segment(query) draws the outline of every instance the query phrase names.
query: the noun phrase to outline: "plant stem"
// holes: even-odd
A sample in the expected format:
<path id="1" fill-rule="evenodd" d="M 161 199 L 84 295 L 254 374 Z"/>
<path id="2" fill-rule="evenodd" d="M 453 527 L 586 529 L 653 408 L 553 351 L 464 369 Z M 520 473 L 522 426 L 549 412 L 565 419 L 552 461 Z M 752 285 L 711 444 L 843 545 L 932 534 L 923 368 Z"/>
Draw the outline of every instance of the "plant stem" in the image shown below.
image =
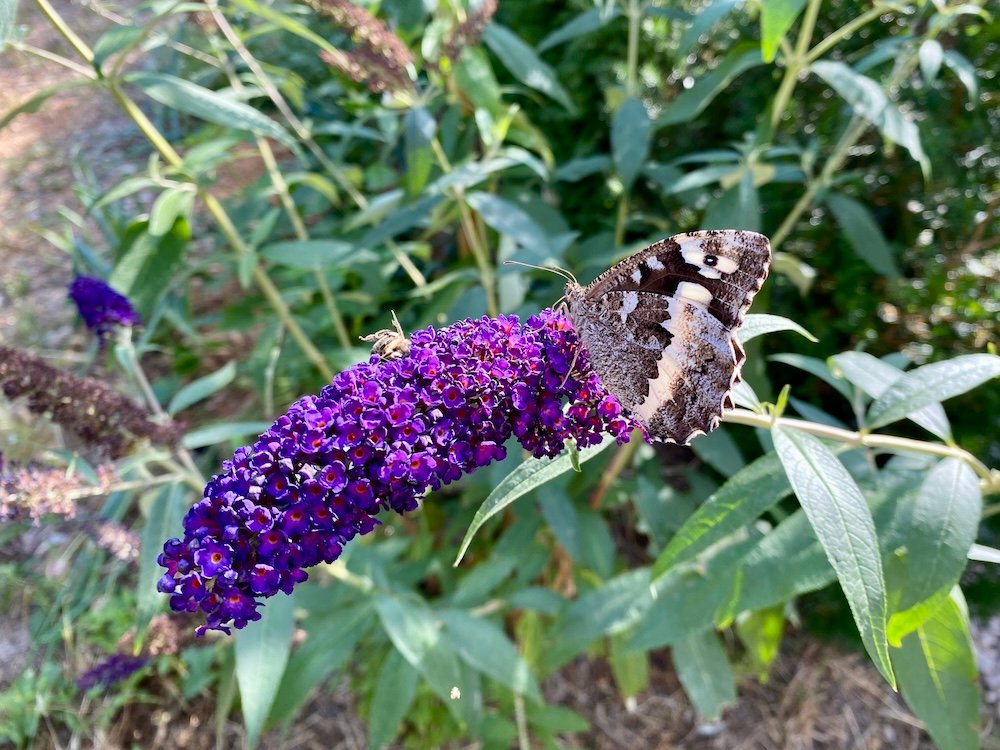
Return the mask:
<path id="1" fill-rule="evenodd" d="M 642 8 L 639 0 L 628 0 L 627 12 L 628 16 L 628 26 L 626 72 L 626 89 L 630 97 L 638 96 L 638 55 L 639 37 Z"/>
<path id="2" fill-rule="evenodd" d="M 805 56 L 804 62 L 808 64 L 818 59 L 839 42 L 849 36 L 872 20 L 887 12 L 887 8 L 877 6 L 847 23 L 816 44 Z"/>
<path id="3" fill-rule="evenodd" d="M 169 415 L 165 412 L 155 394 L 138 358 L 131 336 L 131 329 L 123 329 L 117 340 L 118 350 L 124 354 L 130 373 L 138 385 L 152 413 L 161 419 L 165 421 L 170 419 Z M 174 450 L 182 465 L 184 470 L 191 478 L 190 483 L 200 489 L 205 486 L 205 479 L 187 448 L 179 444 Z"/>
<path id="4" fill-rule="evenodd" d="M 459 209 L 463 230 L 479 270 L 481 283 L 485 291 L 487 311 L 490 316 L 498 316 L 499 310 L 496 288 L 496 277 L 486 242 L 482 239 L 471 210 L 466 202 L 463 189 L 456 186 L 451 191 Z M 440 166 L 445 173 L 451 173 L 452 167 L 437 137 L 431 139 L 431 147 Z"/>
<path id="5" fill-rule="evenodd" d="M 821 0 L 809 0 L 799 31 L 793 56 L 784 58 L 786 69 L 773 103 L 771 117 L 771 128 L 776 128 L 790 100 L 799 75 L 806 65 L 806 57 L 821 3 Z"/>
<path id="6" fill-rule="evenodd" d="M 297 239 L 301 241 L 307 241 L 311 238 L 299 214 L 269 142 L 263 136 L 257 135 L 255 141 L 269 177 L 283 207 L 290 220 Z M 345 349 L 351 348 L 351 340 L 341 313 L 321 268 L 315 268 L 314 275 L 341 347 Z M 244 91 L 243 84 L 229 66 L 224 66 L 225 60 L 221 59 L 231 85 L 236 92 Z"/>
<path id="7" fill-rule="evenodd" d="M 82 65 L 74 61 L 52 52 L 32 45 L 17 41 L 8 41 L 12 49 L 32 55 L 67 68 L 91 80 L 97 80 L 98 76 L 93 69 Z"/>
<path id="8" fill-rule="evenodd" d="M 242 41 L 214 0 L 209 0 L 208 4 L 213 19 L 230 44 L 254 75 L 263 90 L 275 105 L 284 119 L 318 162 L 331 176 L 361 210 L 368 209 L 369 203 L 365 197 L 329 158 L 312 136 L 308 129 L 290 108 L 285 99 L 266 72 Z M 427 280 L 409 257 L 391 238 L 386 244 L 395 259 L 417 288 L 427 286 Z"/>
<path id="9" fill-rule="evenodd" d="M 94 53 L 90 48 L 72 29 L 52 6 L 47 0 L 36 0 L 36 3 L 42 12 L 56 29 L 87 63 L 93 63 Z"/>
<path id="10" fill-rule="evenodd" d="M 1000 492 L 1000 471 L 992 470 L 967 451 L 958 447 L 894 436 L 849 430 L 798 419 L 781 417 L 776 419 L 769 415 L 756 413 L 741 408 L 725 412 L 723 422 L 737 424 L 769 429 L 776 426 L 797 430 L 853 446 L 880 449 L 895 453 L 902 452 L 911 452 L 958 459 L 968 464 L 981 479 L 984 494 Z"/>

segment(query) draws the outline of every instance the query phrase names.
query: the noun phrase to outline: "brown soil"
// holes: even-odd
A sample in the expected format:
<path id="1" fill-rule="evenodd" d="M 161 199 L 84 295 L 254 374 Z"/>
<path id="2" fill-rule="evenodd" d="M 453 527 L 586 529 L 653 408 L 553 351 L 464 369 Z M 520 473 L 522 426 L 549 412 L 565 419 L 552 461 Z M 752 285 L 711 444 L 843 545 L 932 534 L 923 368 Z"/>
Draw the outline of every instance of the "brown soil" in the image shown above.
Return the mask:
<path id="1" fill-rule="evenodd" d="M 650 689 L 632 701 L 622 703 L 605 663 L 579 659 L 546 682 L 548 701 L 571 708 L 587 717 L 592 728 L 586 735 L 563 738 L 564 747 L 649 749 L 692 748 L 699 750 L 742 749 L 933 748 L 921 726 L 862 656 L 800 636 L 787 642 L 767 684 L 745 679 L 740 689 L 740 701 L 713 724 L 700 721 L 683 693 L 665 654 L 653 654 Z M 93 88 L 67 90 L 48 101 L 38 113 L 22 115 L 0 133 L 0 295 L 0 340 L 39 350 L 65 348 L 72 339 L 75 323 L 64 292 L 72 274 L 69 256 L 39 235 L 41 229 L 63 232 L 68 225 L 56 213 L 62 205 L 78 209 L 71 155 L 80 150 L 102 186 L 113 184 L 132 168 L 141 169 L 145 158 L 140 139 L 110 98 Z M 89 738 L 92 747 L 215 748 L 214 706 L 207 697 L 187 704 L 164 697 L 159 704 L 134 704 L 125 708 L 103 736 Z M 262 748 L 353 750 L 365 747 L 365 730 L 347 686 L 341 683 L 313 698 L 286 738 L 268 734 Z M 51 84 L 74 78 L 68 70 L 8 49 L 0 67 L 0 111 L 4 111 Z M 72 58 L 72 52 L 28 3 L 22 3 L 19 21 L 32 27 L 28 42 Z M 12 618 L 0 621 L 0 663 L 16 668 L 27 649 L 27 630 Z M 82 35 L 92 42 L 107 21 L 77 3 L 55 3 Z M 244 739 L 238 722 L 223 725 L 221 747 L 241 747 Z M 56 746 L 52 738 L 40 738 L 37 747 Z M 8 670 L 0 676 L 7 683 L 13 675 Z"/>

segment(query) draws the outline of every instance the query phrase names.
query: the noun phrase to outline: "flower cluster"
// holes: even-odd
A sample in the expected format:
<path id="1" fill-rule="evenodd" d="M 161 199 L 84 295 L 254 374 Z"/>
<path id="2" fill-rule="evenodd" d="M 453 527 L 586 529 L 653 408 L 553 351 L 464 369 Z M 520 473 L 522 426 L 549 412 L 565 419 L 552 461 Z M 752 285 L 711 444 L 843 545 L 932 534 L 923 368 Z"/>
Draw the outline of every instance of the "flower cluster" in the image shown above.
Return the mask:
<path id="1" fill-rule="evenodd" d="M 476 8 L 469 13 L 464 21 L 458 25 L 449 33 L 442 47 L 442 55 L 453 62 L 457 61 L 463 49 L 476 46 L 480 41 L 486 28 L 498 10 L 498 0 L 484 0 Z"/>
<path id="2" fill-rule="evenodd" d="M 88 329 L 95 332 L 102 346 L 117 327 L 128 327 L 140 324 L 142 320 L 127 298 L 116 291 L 101 279 L 85 276 L 77 276 L 69 287 L 69 296 L 77 306 L 79 313 Z"/>
<path id="3" fill-rule="evenodd" d="M 125 679 L 149 663 L 149 658 L 142 656 L 134 656 L 119 653 L 114 655 L 82 674 L 76 681 L 77 687 L 82 693 L 98 685 L 106 689 L 115 683 Z"/>
<path id="4" fill-rule="evenodd" d="M 301 398 L 251 446 L 239 449 L 207 486 L 203 498 L 184 517 L 184 539 L 169 539 L 158 561 L 167 571 L 158 584 L 174 611 L 202 612 L 207 620 L 196 632 L 239 628 L 258 618 L 262 599 L 285 592 L 307 578 L 306 568 L 338 558 L 345 542 L 378 526 L 375 516 L 386 508 L 401 513 L 415 509 L 421 496 L 507 455 L 504 443 L 512 436 L 536 457 L 557 455 L 571 438 L 581 447 L 597 443 L 605 431 L 621 442 L 627 442 L 632 424 L 622 416 L 620 404 L 599 384 L 567 318 L 548 309 L 522 324 L 513 316 L 467 320 L 436 331 L 430 328 L 413 333 L 408 356 L 384 361 L 377 356 L 338 375 L 319 395 Z"/>
<path id="5" fill-rule="evenodd" d="M 332 19 L 335 24 L 350 34 L 353 44 L 351 51 L 327 50 L 321 53 L 321 58 L 328 64 L 352 80 L 366 84 L 375 93 L 401 91 L 414 87 L 409 71 L 414 61 L 413 55 L 400 38 L 393 33 L 385 23 L 349 0 L 307 0 L 308 4 L 322 14 Z"/>
<path id="6" fill-rule="evenodd" d="M 15 466 L 5 467 L 0 453 L 0 523 L 29 521 L 36 522 L 44 516 L 51 515 L 73 518 L 76 514 L 78 500 L 86 497 L 106 494 L 116 478 L 114 471 L 108 464 L 97 467 L 97 484 L 87 484 L 79 473 L 69 472 L 65 469 L 30 466 Z"/>
<path id="7" fill-rule="evenodd" d="M 181 428 L 173 423 L 156 423 L 150 420 L 149 415 L 133 402 L 100 380 L 75 376 L 53 367 L 40 358 L 0 344 L 0 389 L 10 399 L 25 397 L 29 411 L 38 414 L 47 414 L 54 422 L 76 434 L 87 444 L 102 448 L 114 459 L 128 452 L 139 439 L 146 438 L 155 444 L 172 445 L 180 440 Z"/>

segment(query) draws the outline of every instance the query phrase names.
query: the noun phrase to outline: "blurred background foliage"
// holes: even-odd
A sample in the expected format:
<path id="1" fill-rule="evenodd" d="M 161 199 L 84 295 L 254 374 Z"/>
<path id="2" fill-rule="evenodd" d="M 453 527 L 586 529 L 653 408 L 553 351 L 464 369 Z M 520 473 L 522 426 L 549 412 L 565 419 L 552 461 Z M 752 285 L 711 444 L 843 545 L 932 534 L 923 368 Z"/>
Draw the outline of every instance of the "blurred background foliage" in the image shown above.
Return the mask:
<path id="1" fill-rule="evenodd" d="M 567 268 L 583 282 L 654 239 L 700 228 L 749 228 L 770 235 L 776 252 L 771 279 L 753 309 L 788 317 L 818 337 L 818 343 L 785 334 L 753 339 L 745 375 L 761 399 L 772 401 L 790 384 L 790 411 L 817 423 L 863 427 L 867 388 L 826 361 L 838 352 L 866 351 L 900 369 L 983 351 L 998 338 L 998 217 L 996 69 L 1000 28 L 982 3 L 647 1 L 494 2 L 217 0 L 94 6 L 110 21 L 104 33 L 82 40 L 44 0 L 39 23 L 53 23 L 69 43 L 57 59 L 83 83 L 108 90 L 150 146 L 148 162 L 116 185 L 101 184 L 83 162 L 64 228 L 45 235 L 72 256 L 78 271 L 106 278 L 136 303 L 146 322 L 134 341 L 158 399 L 190 428 L 184 444 L 207 474 L 303 393 L 316 392 L 337 371 L 368 356 L 358 337 L 386 326 L 394 309 L 406 331 L 500 311 L 528 315 L 560 299 L 561 278 L 502 264 L 506 260 Z M 579 473 L 558 478 L 481 530 L 461 568 L 450 567 L 460 540 L 482 500 L 522 461 L 515 455 L 434 496 L 417 515 L 386 519 L 386 528 L 295 594 L 296 625 L 311 636 L 291 650 L 292 608 L 274 600 L 268 635 L 240 634 L 235 652 L 225 643 L 159 657 L 155 672 L 183 675 L 184 695 L 215 691 L 219 716 L 230 712 L 238 683 L 249 737 L 292 720 L 310 692 L 344 671 L 350 675 L 375 748 L 403 732 L 409 747 L 435 747 L 468 735 L 498 748 L 529 736 L 542 747 L 583 728 L 579 716 L 540 701 L 538 682 L 581 653 L 608 657 L 623 697 L 645 688 L 647 651 L 670 645 L 683 684 L 702 713 L 713 716 L 735 696 L 732 670 L 713 627 L 737 624 L 745 658 L 739 674 L 766 674 L 797 596 L 835 580 L 824 555 L 784 488 L 763 516 L 809 559 L 801 570 L 782 572 L 777 535 L 733 532 L 698 560 L 702 585 L 680 585 L 650 612 L 628 613 L 628 596 L 649 586 L 649 568 L 707 497 L 773 443 L 763 431 L 729 426 L 685 449 L 638 447 L 600 454 Z M 124 520 L 144 535 L 144 583 L 161 539 L 174 535 L 192 493 L 117 491 L 97 514 Z M 1000 461 L 1000 390 L 986 385 L 949 402 L 954 441 L 995 467 Z M 890 529 L 931 465 L 844 460 Z M 109 716 L 81 721 L 14 697 L 17 708 L 0 730 L 10 742 L 30 745 L 41 713 L 86 733 Z M 82 589 L 115 600 L 106 621 L 73 620 L 79 637 L 110 651 L 107 633 L 133 602 L 121 593 Z M 957 729 L 903 690 L 941 747 L 971 747 L 969 728 Z M 820 624 L 852 617 L 838 589 L 825 589 L 802 609 Z M 996 575 L 983 566 L 965 574 L 972 607 L 994 612 Z M 736 571 L 760 577 L 744 596 L 750 621 L 720 615 Z M 240 674 L 240 641 L 278 654 L 265 672 Z M 0 23 L 11 55 L 38 54 L 14 22 L 9 0 Z M 63 606 L 38 573 L 25 579 L 40 612 Z M 40 619 L 36 642 L 54 654 L 63 638 L 56 620 Z M 53 92 L 42 92 L 2 118 L 27 117 Z M 927 439 L 925 430 L 909 421 L 893 426 L 899 436 Z M 997 544 L 996 515 L 989 513 L 978 538 Z M 11 442 L 8 457 L 35 459 L 31 444 Z M 139 591 L 139 611 L 149 616 L 162 604 Z M 456 701 L 449 691 L 458 677 L 467 698 Z M 662 633 L 664 611 L 682 622 Z"/>

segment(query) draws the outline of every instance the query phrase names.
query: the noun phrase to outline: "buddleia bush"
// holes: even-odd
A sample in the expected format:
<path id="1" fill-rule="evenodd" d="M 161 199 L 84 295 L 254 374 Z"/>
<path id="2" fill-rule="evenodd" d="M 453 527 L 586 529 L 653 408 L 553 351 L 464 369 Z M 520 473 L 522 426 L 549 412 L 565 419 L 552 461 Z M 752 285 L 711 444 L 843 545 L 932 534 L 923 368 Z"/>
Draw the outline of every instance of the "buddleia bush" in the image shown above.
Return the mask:
<path id="1" fill-rule="evenodd" d="M 766 675 L 800 596 L 830 587 L 845 604 L 867 654 L 944 749 L 978 746 L 980 696 L 961 577 L 970 559 L 996 564 L 1000 554 L 977 535 L 998 490 L 996 386 L 1000 360 L 987 346 L 997 304 L 978 270 L 996 262 L 983 238 L 996 213 L 995 186 L 986 175 L 989 95 L 979 81 L 996 27 L 972 4 L 702 3 L 437 3 L 211 1 L 203 4 L 146 2 L 96 36 L 76 32 L 52 4 L 38 1 L 33 23 L 50 26 L 66 43 L 57 53 L 27 44 L 10 1 L 0 5 L 6 58 L 30 54 L 64 67 L 74 84 L 105 90 L 149 145 L 149 161 L 111 186 L 77 169 L 79 205 L 61 207 L 67 230 L 43 235 L 72 256 L 76 277 L 64 281 L 92 337 L 86 355 L 41 362 L 33 340 L 3 342 L 0 375 L 16 436 L 52 419 L 45 444 L 23 438 L 6 442 L 0 500 L 7 539 L 36 524 L 69 524 L 73 582 L 61 600 L 47 596 L 41 556 L 18 552 L 19 586 L 49 626 L 37 633 L 49 652 L 44 685 L 33 671 L 4 695 L 106 693 L 114 709 L 164 680 L 187 698 L 236 683 L 247 737 L 288 729 L 310 696 L 346 676 L 358 694 L 373 748 L 404 734 L 413 743 L 551 744 L 587 723 L 545 701 L 543 681 L 580 654 L 608 659 L 623 697 L 647 688 L 649 652 L 666 648 L 698 713 L 713 718 L 735 699 L 737 681 Z M 721 428 L 673 452 L 651 446 L 592 370 L 560 303 L 562 276 L 505 262 L 566 269 L 584 282 L 655 239 L 700 228 L 763 231 L 775 251 L 770 276 L 738 336 L 748 359 Z M 134 623 L 72 670 L 52 612 L 118 599 L 134 590 Z M 918 335 L 929 288 L 949 290 L 927 261 L 933 247 L 967 289 L 968 328 Z M 0 725 L 0 736 L 27 745 L 43 732 L 45 704 L 18 699 L 16 720 Z M 137 565 L 94 532 L 108 523 L 142 538 Z M 110 718 L 83 709 L 45 715 L 86 736 Z M 61 476 L 61 503 L 31 504 L 29 476 Z M 62 83 L 5 113 L 3 127 L 62 94 Z M 756 660 L 752 675 L 742 667 L 727 632 Z M 399 331 L 360 341 L 398 317 Z M 959 202 L 947 185 L 969 182 Z"/>

